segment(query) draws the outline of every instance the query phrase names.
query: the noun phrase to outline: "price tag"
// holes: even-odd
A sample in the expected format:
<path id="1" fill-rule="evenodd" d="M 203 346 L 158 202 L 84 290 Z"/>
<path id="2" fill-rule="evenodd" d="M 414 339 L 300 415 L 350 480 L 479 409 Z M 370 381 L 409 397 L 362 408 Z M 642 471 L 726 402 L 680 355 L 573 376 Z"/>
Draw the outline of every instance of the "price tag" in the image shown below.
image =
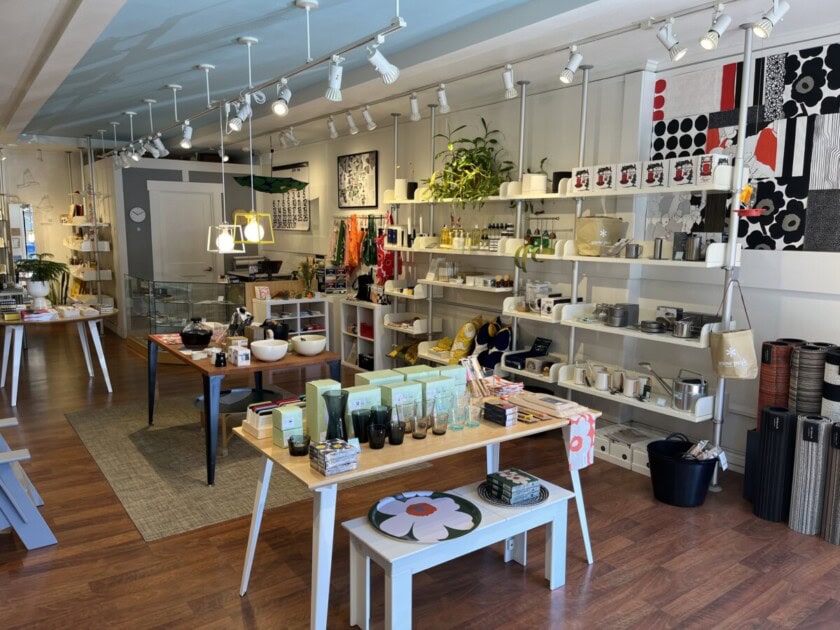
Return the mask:
<path id="1" fill-rule="evenodd" d="M 723 471 L 727 470 L 728 466 L 728 463 L 727 458 L 724 451 L 722 449 L 719 454 L 718 458 L 720 466 Z"/>

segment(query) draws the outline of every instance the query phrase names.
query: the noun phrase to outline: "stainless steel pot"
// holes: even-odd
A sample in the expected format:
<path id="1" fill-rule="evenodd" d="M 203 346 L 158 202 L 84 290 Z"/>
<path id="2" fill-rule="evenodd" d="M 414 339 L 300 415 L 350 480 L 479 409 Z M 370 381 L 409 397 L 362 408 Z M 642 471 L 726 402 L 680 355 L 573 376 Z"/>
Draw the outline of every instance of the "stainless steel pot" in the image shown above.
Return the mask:
<path id="1" fill-rule="evenodd" d="M 686 240 L 684 257 L 686 261 L 699 261 L 703 259 L 703 238 L 698 235 L 690 235 Z"/>
<path id="2" fill-rule="evenodd" d="M 684 319 L 682 320 L 674 321 L 673 326 L 673 336 L 681 338 L 691 338 L 695 336 L 693 329 L 694 327 L 694 322 L 689 319 Z"/>
<path id="3" fill-rule="evenodd" d="M 701 374 L 687 369 L 680 369 L 677 379 L 674 380 L 673 390 L 672 407 L 677 410 L 684 411 L 692 411 L 697 400 L 707 394 L 707 383 Z M 683 372 L 696 375 L 700 378 L 682 378 Z"/>

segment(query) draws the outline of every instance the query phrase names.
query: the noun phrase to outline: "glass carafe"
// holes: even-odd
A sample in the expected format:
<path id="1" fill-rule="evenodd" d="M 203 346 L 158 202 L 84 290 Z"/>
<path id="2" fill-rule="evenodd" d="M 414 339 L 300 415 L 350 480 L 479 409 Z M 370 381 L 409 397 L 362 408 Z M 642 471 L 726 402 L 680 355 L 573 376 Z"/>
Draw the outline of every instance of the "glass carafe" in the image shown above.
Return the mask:
<path id="1" fill-rule="evenodd" d="M 348 397 L 347 391 L 331 390 L 323 393 L 328 419 L 326 435 L 327 440 L 334 439 L 347 440 L 347 433 L 345 429 L 345 418 L 344 420 Z"/>

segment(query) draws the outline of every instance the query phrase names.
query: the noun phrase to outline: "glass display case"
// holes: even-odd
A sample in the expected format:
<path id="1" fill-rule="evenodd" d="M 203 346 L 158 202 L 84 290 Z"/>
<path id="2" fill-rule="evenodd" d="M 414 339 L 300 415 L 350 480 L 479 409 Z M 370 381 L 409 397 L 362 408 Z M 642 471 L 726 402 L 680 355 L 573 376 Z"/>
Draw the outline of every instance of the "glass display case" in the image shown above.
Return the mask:
<path id="1" fill-rule="evenodd" d="M 208 322 L 228 323 L 235 308 L 245 304 L 245 283 L 213 283 L 154 281 L 133 276 L 125 276 L 126 294 L 129 311 L 128 325 L 130 337 L 144 337 L 149 334 L 180 332 L 190 321 L 193 317 L 199 317 Z"/>

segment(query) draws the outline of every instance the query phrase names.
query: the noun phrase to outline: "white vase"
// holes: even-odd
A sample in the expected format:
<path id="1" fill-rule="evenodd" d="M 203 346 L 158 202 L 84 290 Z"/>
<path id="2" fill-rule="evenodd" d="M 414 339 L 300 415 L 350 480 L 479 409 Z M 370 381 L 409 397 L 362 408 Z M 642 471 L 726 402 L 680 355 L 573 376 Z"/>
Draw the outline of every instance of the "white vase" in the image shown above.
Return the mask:
<path id="1" fill-rule="evenodd" d="M 50 290 L 50 286 L 49 282 L 41 281 L 29 281 L 27 284 L 27 289 L 30 296 L 34 298 L 32 306 L 33 309 L 44 309 L 49 307 L 49 302 L 45 299 Z"/>

